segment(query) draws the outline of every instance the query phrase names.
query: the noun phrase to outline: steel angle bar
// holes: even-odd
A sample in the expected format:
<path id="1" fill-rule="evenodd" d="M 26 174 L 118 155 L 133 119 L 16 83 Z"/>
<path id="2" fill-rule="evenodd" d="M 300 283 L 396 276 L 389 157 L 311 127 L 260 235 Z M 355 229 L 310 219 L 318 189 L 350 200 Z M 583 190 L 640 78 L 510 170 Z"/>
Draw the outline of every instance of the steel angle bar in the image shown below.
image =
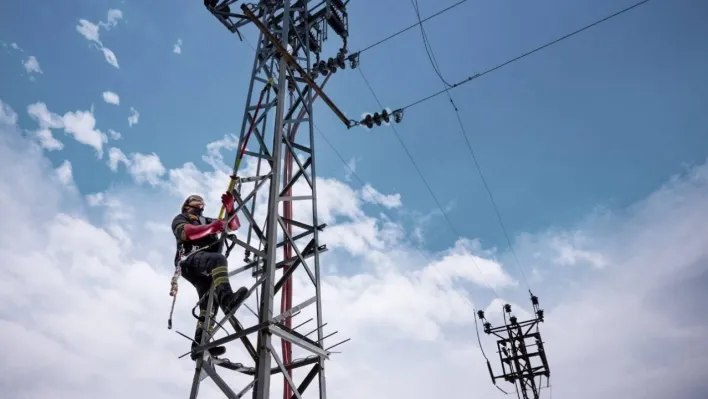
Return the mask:
<path id="1" fill-rule="evenodd" d="M 208 334 L 208 326 L 210 326 L 212 311 L 214 304 L 214 294 L 213 283 L 210 288 L 205 315 L 205 320 L 201 327 L 202 331 L 200 342 L 197 343 L 198 347 L 206 343 Z M 197 358 L 195 365 L 195 369 L 193 377 L 193 380 L 190 392 L 190 399 L 195 399 L 198 395 L 200 384 L 203 378 L 201 378 L 205 358 L 208 354 L 203 354 Z M 200 353 L 194 347 L 188 354 L 192 352 Z"/>
<path id="2" fill-rule="evenodd" d="M 329 353 L 320 347 L 308 340 L 300 338 L 295 335 L 291 333 L 286 331 L 280 326 L 271 325 L 269 328 L 270 332 L 302 348 L 329 360 Z"/>
<path id="3" fill-rule="evenodd" d="M 287 271 L 285 271 L 279 281 L 275 285 L 275 290 L 276 294 L 285 283 L 293 274 L 299 265 L 302 264 L 299 257 L 296 257 L 296 260 L 290 266 Z M 314 240 L 311 240 L 306 246 L 303 252 L 308 253 L 306 252 L 311 252 L 314 247 Z"/>
<path id="4" fill-rule="evenodd" d="M 290 386 L 294 394 L 298 399 L 302 399 L 302 398 L 295 385 L 290 374 L 285 371 L 287 371 L 283 363 L 277 353 L 273 348 L 271 343 L 268 343 L 269 349 L 272 356 L 282 373 L 287 382 Z"/>
<path id="5" fill-rule="evenodd" d="M 289 189 L 293 187 L 296 182 L 300 179 L 300 177 L 304 176 L 311 190 L 313 185 L 309 176 L 305 171 L 310 165 L 312 161 L 312 157 L 308 157 L 303 164 L 299 160 L 296 156 L 292 146 L 289 146 L 290 150 L 293 155 L 293 159 L 298 163 L 299 168 L 297 172 L 293 176 L 288 183 L 283 189 L 280 194 L 281 199 Z"/>
<path id="6" fill-rule="evenodd" d="M 228 276 L 231 277 L 238 274 L 253 268 L 259 264 L 262 261 L 258 260 L 254 260 L 256 261 L 252 261 L 245 265 L 236 269 L 232 270 L 228 273 Z"/>
<path id="7" fill-rule="evenodd" d="M 282 220 L 295 227 L 297 227 L 307 231 L 308 233 L 313 231 L 314 230 L 314 226 L 309 224 L 304 223 L 296 220 L 284 217 L 281 217 Z M 327 225 L 320 225 L 322 226 L 318 229 L 321 230 Z"/>
<path id="8" fill-rule="evenodd" d="M 194 350 L 194 352 L 202 352 L 210 349 L 217 346 L 221 346 L 227 343 L 261 330 L 265 329 L 270 325 L 269 321 L 264 323 L 259 323 L 250 327 L 246 328 L 240 332 L 234 333 L 213 341 L 209 343 L 203 345 L 197 346 Z"/>
<path id="9" fill-rule="evenodd" d="M 313 367 L 308 373 L 303 380 L 296 391 L 302 395 L 314 379 L 321 371 L 321 367 L 319 363 L 316 363 Z M 290 399 L 295 399 L 294 392 Z"/>
<path id="10" fill-rule="evenodd" d="M 278 215 L 278 222 L 282 229 L 284 234 L 290 242 L 293 249 L 296 253 L 302 265 L 305 269 L 313 284 L 317 286 L 316 280 L 311 270 L 305 261 L 305 259 L 302 254 L 302 253 L 297 247 L 296 243 L 292 239 L 292 238 L 288 232 L 286 227 L 281 217 Z"/>
<path id="11" fill-rule="evenodd" d="M 269 320 L 273 323 L 278 323 L 300 311 L 306 307 L 316 302 L 317 298 L 318 297 L 314 296 L 309 299 L 297 305 L 275 317 Z"/>
<path id="12" fill-rule="evenodd" d="M 280 197 L 281 202 L 282 201 L 294 201 L 313 200 L 314 198 L 315 197 L 311 195 L 307 196 L 303 195 L 304 196 L 288 196 Z"/>
<path id="13" fill-rule="evenodd" d="M 202 366 L 204 370 L 207 374 L 214 382 L 221 391 L 230 399 L 241 399 L 228 385 L 218 374 L 214 368 L 210 364 L 206 364 Z"/>
<path id="14" fill-rule="evenodd" d="M 265 257 L 266 253 L 266 252 L 258 249 L 241 240 L 236 237 L 231 239 L 237 245 L 243 248 L 260 257 Z M 229 275 L 233 275 L 230 272 Z"/>

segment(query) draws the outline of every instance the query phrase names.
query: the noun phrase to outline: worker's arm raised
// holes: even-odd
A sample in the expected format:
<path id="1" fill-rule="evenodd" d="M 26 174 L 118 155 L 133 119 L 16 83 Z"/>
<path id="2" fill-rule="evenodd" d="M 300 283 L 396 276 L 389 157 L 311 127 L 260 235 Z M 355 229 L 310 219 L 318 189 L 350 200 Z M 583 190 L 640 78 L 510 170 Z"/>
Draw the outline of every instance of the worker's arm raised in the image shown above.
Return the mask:
<path id="1" fill-rule="evenodd" d="M 186 240 L 190 241 L 199 239 L 207 236 L 216 234 L 220 233 L 224 231 L 225 222 L 222 220 L 217 220 L 207 225 L 196 225 L 188 224 L 184 226 L 184 235 Z"/>

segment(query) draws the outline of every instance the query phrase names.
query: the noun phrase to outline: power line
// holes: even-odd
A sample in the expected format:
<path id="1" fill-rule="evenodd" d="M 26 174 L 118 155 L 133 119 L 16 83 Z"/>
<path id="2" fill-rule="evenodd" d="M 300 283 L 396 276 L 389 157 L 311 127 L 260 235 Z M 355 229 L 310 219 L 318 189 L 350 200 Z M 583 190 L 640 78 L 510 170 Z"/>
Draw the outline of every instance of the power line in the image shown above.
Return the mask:
<path id="1" fill-rule="evenodd" d="M 347 163 L 347 162 L 341 154 L 332 143 L 328 140 L 326 136 L 315 123 L 313 125 L 325 142 L 332 150 L 351 174 L 362 186 L 362 188 L 368 191 L 372 200 L 379 206 L 386 217 L 388 217 L 391 222 L 403 231 L 407 230 L 400 224 L 394 220 L 394 219 L 386 210 L 387 208 L 379 201 L 376 198 L 375 192 L 373 192 Z M 436 271 L 441 275 L 443 274 L 421 248 L 408 236 L 411 245 L 417 250 Z M 495 288 L 483 279 L 484 283 L 492 290 L 497 299 L 501 300 Z M 474 310 L 474 307 L 465 296 L 464 298 L 470 305 Z M 481 274 L 483 276 L 481 270 L 477 267 Z M 444 211 L 443 214 L 446 218 Z"/>
<path id="2" fill-rule="evenodd" d="M 486 181 L 478 164 L 474 153 L 468 139 L 460 118 L 459 112 L 448 90 L 449 84 L 442 75 L 441 69 L 431 45 L 424 27 L 421 22 L 420 27 L 421 34 L 426 53 L 433 69 L 441 81 L 450 102 L 455 112 L 461 128 L 461 132 L 476 166 L 479 174 L 486 188 L 498 216 L 499 214 L 490 191 L 486 184 Z M 475 330 L 480 352 L 488 364 L 490 364 L 489 360 L 485 352 L 481 341 L 477 324 L 476 308 L 470 303 L 475 324 Z M 517 259 L 511 243 L 506 232 L 503 224 L 501 224 L 502 228 L 507 239 L 508 244 L 514 255 L 527 287 L 529 286 L 528 281 Z M 421 21 L 418 0 L 410 0 L 420 23 Z M 501 220 L 499 216 L 500 224 Z"/>
<path id="3" fill-rule="evenodd" d="M 400 110 L 404 110 L 420 104 L 440 95 L 451 89 L 458 87 L 480 77 L 490 73 L 548 47 L 558 43 L 575 35 L 618 16 L 650 1 L 651 0 L 644 0 L 592 23 L 552 41 L 498 65 L 469 77 L 454 84 L 449 87 L 434 93 L 428 96 L 400 108 Z"/>
<path id="4" fill-rule="evenodd" d="M 318 132 L 325 142 L 333 151 L 345 167 L 351 174 L 362 186 L 362 188 L 368 191 L 371 198 L 381 209 L 385 216 L 394 224 L 403 231 L 407 230 L 400 224 L 398 223 L 394 219 L 386 210 L 387 208 L 380 202 L 376 198 L 375 194 L 364 182 L 348 164 L 345 159 L 332 143 L 328 140 L 326 136 L 317 125 L 313 121 L 313 126 Z M 443 275 L 434 263 L 414 241 L 407 236 L 410 243 L 426 260 L 439 274 Z M 501 299 L 495 288 L 484 279 L 484 274 L 473 259 L 472 260 L 480 273 L 484 282 L 492 291 L 497 299 Z M 430 19 L 468 0 L 463 0 L 427 18 L 426 20 Z M 450 222 L 447 216 L 434 195 L 433 196 L 444 217 Z M 359 70 L 375 98 L 376 96 L 360 68 Z M 463 298 L 474 310 L 474 305 L 470 302 L 468 298 L 464 297 Z M 255 50 L 254 46 L 246 40 L 248 46 Z M 413 27 L 419 25 L 414 23 Z M 427 181 L 423 180 L 426 184 L 427 187 Z M 420 21 L 425 23 L 425 20 Z M 409 153 L 412 162 L 413 160 Z M 455 234 L 459 236 L 456 232 Z"/>
<path id="5" fill-rule="evenodd" d="M 361 54 L 361 53 L 379 45 L 407 31 L 419 25 L 422 25 L 422 23 L 434 18 L 468 1 L 469 0 L 461 0 L 456 3 L 429 16 L 424 19 L 401 30 L 373 44 L 368 46 L 361 50 L 353 53 L 356 54 Z"/>
<path id="6" fill-rule="evenodd" d="M 394 125 L 390 125 L 396 137 L 406 153 L 424 184 L 452 231 L 457 237 L 461 237 L 449 218 L 437 197 L 422 173 L 421 170 L 415 161 Z M 361 75 L 367 87 L 380 107 L 383 108 L 383 106 L 375 92 L 363 72 L 362 68 L 358 67 L 357 69 Z M 472 262 L 479 272 L 482 277 L 484 273 L 474 259 L 474 257 L 471 257 Z M 494 288 L 485 280 L 485 282 L 494 292 L 496 296 L 500 299 Z M 472 252 L 462 240 L 462 244 L 469 253 L 472 254 Z"/>
<path id="7" fill-rule="evenodd" d="M 490 188 L 478 162 L 477 158 L 470 142 L 458 109 L 449 91 L 450 84 L 443 77 L 435 55 L 424 28 L 421 23 L 420 27 L 424 46 L 430 62 L 433 68 L 443 84 L 445 92 L 455 113 L 458 124 L 460 128 L 460 134 L 462 135 L 484 187 L 489 197 L 497 217 L 498 222 L 500 226 L 509 248 L 516 263 L 517 268 L 521 274 L 526 286 L 530 291 L 531 288 L 521 263 L 517 255 L 502 218 L 500 212 Z M 411 0 L 411 3 L 420 21 L 420 14 L 418 4 L 418 0 Z"/>
<path id="8" fill-rule="evenodd" d="M 451 86 L 443 77 L 438 63 L 428 39 L 425 29 L 422 24 L 420 13 L 419 11 L 418 0 L 411 0 L 411 3 L 415 11 L 419 24 L 423 41 L 424 47 L 429 60 L 435 72 L 440 79 L 443 83 L 445 87 Z"/>

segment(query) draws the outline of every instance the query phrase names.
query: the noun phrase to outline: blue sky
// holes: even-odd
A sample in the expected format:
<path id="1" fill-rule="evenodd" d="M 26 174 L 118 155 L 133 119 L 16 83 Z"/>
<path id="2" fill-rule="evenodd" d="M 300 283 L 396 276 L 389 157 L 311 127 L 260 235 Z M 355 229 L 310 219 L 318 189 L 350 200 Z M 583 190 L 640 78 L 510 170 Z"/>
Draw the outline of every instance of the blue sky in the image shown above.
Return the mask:
<path id="1" fill-rule="evenodd" d="M 707 28 L 701 22 L 700 1 L 653 2 L 453 91 L 468 133 L 510 232 L 536 230 L 552 224 L 572 222 L 596 205 L 624 206 L 642 197 L 685 164 L 701 163 L 707 155 L 704 128 L 708 117 L 699 105 L 708 92 L 708 54 L 700 43 Z M 4 42 L 16 42 L 46 66 L 36 82 L 11 77 L 22 73 L 22 53 L 4 51 L 1 59 L 9 78 L 0 80 L 0 89 L 10 104 L 23 105 L 42 99 L 54 113 L 94 107 L 100 128 L 121 131 L 123 151 L 157 152 L 168 168 L 199 157 L 189 149 L 238 131 L 252 59 L 252 50 L 222 29 L 197 1 L 181 1 L 166 8 L 155 2 L 76 2 L 70 7 L 41 2 L 37 5 L 3 4 L 3 15 L 13 16 L 0 29 Z M 454 82 L 505 61 L 632 3 L 587 0 L 570 7 L 557 1 L 529 4 L 484 1 L 467 3 L 426 23 L 426 29 L 446 79 Z M 460 233 L 480 237 L 490 245 L 503 245 L 504 240 L 445 95 L 411 109 L 398 129 L 442 204 L 456 204 L 449 215 Z M 427 213 L 436 206 L 395 137 L 386 128 L 345 130 L 325 108 L 320 108 L 320 125 L 343 157 L 357 159 L 357 174 L 375 186 L 401 193 L 409 209 Z M 362 68 L 384 105 L 394 108 L 407 104 L 441 88 L 424 52 L 420 32 L 414 29 L 362 54 Z M 412 5 L 403 1 L 385 3 L 375 13 L 366 1 L 351 4 L 351 49 L 360 49 L 416 21 Z M 378 109 L 358 73 L 347 69 L 331 82 L 328 92 L 350 116 Z M 101 57 L 74 28 L 79 17 L 95 22 L 105 19 L 107 7 L 121 8 L 126 16 L 119 26 L 101 33 L 101 41 L 118 55 L 120 70 L 101 62 Z M 79 187 L 88 192 L 105 189 L 117 177 L 104 167 L 74 171 Z M 341 177 L 346 170 L 325 143 L 318 145 L 320 174 Z M 424 2 L 419 3 L 424 17 L 454 2 Z M 438 228 L 445 232 L 432 245 L 439 248 L 454 236 L 441 218 Z M 104 89 L 120 94 L 119 108 L 100 101 Z M 95 161 L 83 148 L 67 148 L 79 163 Z M 129 106 L 140 111 L 140 123 L 128 128 Z M 183 41 L 183 54 L 171 52 L 178 37 Z M 255 43 L 253 29 L 246 32 L 251 43 Z"/>
<path id="2" fill-rule="evenodd" d="M 708 153 L 708 91 L 707 4 L 698 0 L 654 1 L 451 91 L 525 272 L 562 317 L 568 301 L 592 311 L 592 303 L 641 268 L 634 263 L 682 250 L 682 260 L 665 260 L 653 276 L 659 281 L 675 266 L 688 281 L 704 282 L 705 265 L 690 230 L 704 217 L 705 163 Z M 147 263 L 157 285 L 170 272 L 162 260 L 173 249 L 169 232 L 158 234 L 138 222 L 168 223 L 187 188 L 197 187 L 214 196 L 228 183 L 203 160 L 205 146 L 239 130 L 253 57 L 251 48 L 229 33 L 196 1 L 160 2 L 114 1 L 0 3 L 0 99 L 18 115 L 2 149 L 28 152 L 26 165 L 17 158 L 16 169 L 49 180 L 43 173 L 71 162 L 70 189 L 54 187 L 52 193 L 70 205 L 57 209 L 88 220 L 87 229 L 119 246 L 138 271 Z M 365 282 L 382 282 L 378 296 L 396 291 L 406 272 L 421 273 L 409 284 L 428 293 L 420 302 L 424 332 L 413 333 L 407 320 L 384 320 L 365 294 L 348 304 L 344 294 L 331 300 L 359 316 L 336 320 L 363 337 L 380 334 L 371 326 L 393 326 L 409 333 L 412 342 L 443 340 L 421 350 L 448 353 L 438 361 L 459 366 L 459 354 L 474 353 L 463 297 L 486 307 L 495 296 L 479 287 L 481 279 L 451 265 L 459 251 L 458 240 L 481 240 L 476 254 L 505 297 L 525 302 L 524 282 L 512 261 L 492 207 L 463 141 L 453 110 L 444 94 L 408 110 L 396 129 L 462 237 L 455 236 L 443 218 L 435 215 L 423 225 L 419 216 L 436 211 L 436 205 L 390 127 L 346 129 L 321 103 L 316 110 L 317 124 L 346 161 L 355 160 L 356 174 L 383 195 L 401 195 L 402 205 L 388 211 L 413 237 L 416 225 L 424 230 L 423 250 L 437 266 L 424 263 L 409 242 L 384 240 L 386 228 L 380 225 L 367 234 L 367 220 L 381 221 L 378 207 L 361 199 L 360 184 L 346 179 L 346 167 L 324 141 L 317 141 L 318 177 L 334 179 L 323 186 L 334 232 L 328 238 L 333 251 L 332 286 L 348 293 Z M 424 24 L 446 81 L 458 82 L 632 4 L 628 1 L 524 2 L 472 0 Z M 442 88 L 426 56 L 418 28 L 362 53 L 361 68 L 384 105 L 395 110 Z M 28 113 L 27 107 L 40 101 L 54 114 L 93 110 L 97 129 L 108 135 L 100 160 L 93 149 L 54 129 L 53 134 L 65 145 L 61 151 L 31 152 L 38 124 Z M 361 49 L 416 21 L 410 1 L 365 1 L 350 4 L 351 50 Z M 335 74 L 326 91 L 351 118 L 380 109 L 357 72 L 346 69 Z M 156 154 L 165 169 L 164 182 L 137 181 L 140 171 L 108 167 L 112 147 L 126 154 Z M 82 18 L 99 26 L 100 42 L 115 54 L 118 68 L 107 62 L 99 48 L 76 30 Z M 449 292 L 417 287 L 434 268 L 455 282 Z M 368 375 L 354 356 L 350 366 L 333 366 L 343 393 L 352 381 L 342 375 Z M 11 168 L 3 170 L 3 186 L 24 195 L 33 192 Z M 455 2 L 451 0 L 419 0 L 423 18 Z M 667 289 L 647 276 L 646 298 L 684 286 L 684 279 Z M 164 299 L 159 294 L 144 294 L 155 311 L 162 312 Z M 559 390 L 573 396 L 574 376 L 566 374 Z M 35 56 L 42 73 L 29 73 L 23 65 L 30 56 Z M 154 359 L 172 356 L 174 341 L 166 341 Z M 629 386 L 614 389 L 609 384 L 597 390 L 615 398 Z M 119 94 L 120 104 L 108 104 L 101 95 L 107 90 Z M 571 364 L 584 354 L 562 355 L 559 364 Z M 233 151 L 224 151 L 219 165 L 232 163 Z M 388 253 L 365 237 L 381 242 L 396 248 Z M 139 113 L 138 123 L 130 125 L 131 106 Z M 255 30 L 248 28 L 245 38 L 255 45 Z M 557 346 L 557 352 L 573 347 L 571 339 Z M 655 238 L 652 228 L 676 235 Z M 19 256 L 6 240 L 0 249 Z M 109 8 L 122 12 L 112 25 Z M 65 259 L 67 266 L 82 258 L 76 254 Z M 191 174 L 186 162 L 194 162 L 200 170 Z M 548 335 L 563 336 L 557 324 Z M 118 141 L 109 136 L 109 129 L 121 133 Z M 357 347 L 364 353 L 378 351 L 373 347 Z M 68 276 L 76 270 L 68 266 L 60 269 Z M 650 250 L 639 249 L 648 242 L 658 246 Z M 577 297 L 570 295 L 581 288 L 589 291 Z M 379 254 L 362 254 L 361 247 Z M 449 345 L 460 351 L 443 352 Z M 608 308 L 618 304 L 605 298 Z M 608 335 L 606 343 L 620 343 Z M 181 52 L 173 52 L 179 39 Z M 31 330 L 32 323 L 17 324 Z M 391 381 L 392 392 L 401 388 Z M 689 283 L 690 292 L 701 291 Z"/>

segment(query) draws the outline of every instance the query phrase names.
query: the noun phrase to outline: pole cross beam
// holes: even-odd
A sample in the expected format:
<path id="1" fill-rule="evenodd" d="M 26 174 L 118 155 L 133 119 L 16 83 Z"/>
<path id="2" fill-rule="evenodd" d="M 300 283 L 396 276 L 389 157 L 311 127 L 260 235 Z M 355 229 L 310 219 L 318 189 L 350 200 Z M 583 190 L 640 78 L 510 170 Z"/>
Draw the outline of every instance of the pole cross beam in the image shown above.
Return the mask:
<path id="1" fill-rule="evenodd" d="M 542 378 L 546 376 L 546 386 L 550 383 L 550 370 L 543 341 L 538 327 L 540 323 L 544 321 L 544 311 L 539 308 L 538 298 L 530 293 L 535 316 L 528 320 L 520 321 L 512 314 L 511 305 L 507 304 L 503 306 L 504 325 L 493 327 L 486 319 L 483 311 L 478 311 L 477 316 L 483 323 L 485 334 L 498 336 L 497 351 L 502 369 L 501 375 L 495 375 L 488 360 L 487 364 L 493 384 L 500 379 L 515 385 L 518 395 L 524 399 L 539 399 L 542 386 Z"/>

